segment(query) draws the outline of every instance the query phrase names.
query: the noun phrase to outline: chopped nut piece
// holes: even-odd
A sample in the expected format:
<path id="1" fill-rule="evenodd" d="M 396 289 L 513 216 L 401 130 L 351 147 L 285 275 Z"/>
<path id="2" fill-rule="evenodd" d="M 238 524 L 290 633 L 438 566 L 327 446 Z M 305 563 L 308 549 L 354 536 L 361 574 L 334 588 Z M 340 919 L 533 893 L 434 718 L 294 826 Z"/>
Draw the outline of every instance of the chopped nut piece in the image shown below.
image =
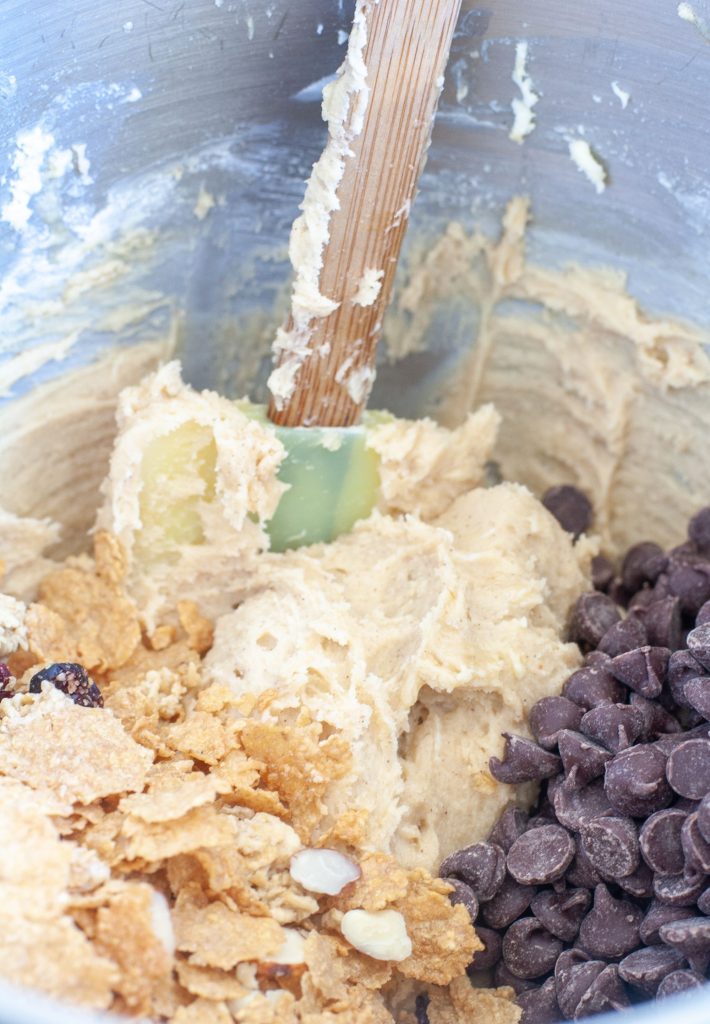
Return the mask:
<path id="1" fill-rule="evenodd" d="M 412 942 L 408 935 L 404 917 L 397 911 L 387 910 L 371 912 L 358 909 L 346 912 L 341 923 L 341 930 L 345 938 L 357 949 L 375 959 L 401 962 L 412 954 Z"/>

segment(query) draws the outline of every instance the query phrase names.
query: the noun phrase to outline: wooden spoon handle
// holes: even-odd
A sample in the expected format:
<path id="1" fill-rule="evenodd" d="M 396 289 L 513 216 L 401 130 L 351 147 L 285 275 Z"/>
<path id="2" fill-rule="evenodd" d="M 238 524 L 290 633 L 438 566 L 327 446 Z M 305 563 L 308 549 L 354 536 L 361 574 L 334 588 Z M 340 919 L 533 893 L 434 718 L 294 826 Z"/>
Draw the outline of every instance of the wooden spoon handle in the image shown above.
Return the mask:
<path id="1" fill-rule="evenodd" d="M 340 305 L 330 314 L 309 321 L 292 393 L 278 403 L 272 398 L 268 413 L 272 421 L 283 426 L 348 426 L 358 423 L 374 380 L 375 355 L 384 313 L 388 304 L 411 205 L 429 144 L 431 129 L 461 0 L 359 0 L 359 9 L 366 19 L 367 39 L 364 51 L 369 98 L 361 131 L 353 141 L 337 193 L 339 208 L 331 214 L 318 291 Z M 276 366 L 292 356 L 281 351 Z M 285 330 L 294 329 L 293 315 Z"/>

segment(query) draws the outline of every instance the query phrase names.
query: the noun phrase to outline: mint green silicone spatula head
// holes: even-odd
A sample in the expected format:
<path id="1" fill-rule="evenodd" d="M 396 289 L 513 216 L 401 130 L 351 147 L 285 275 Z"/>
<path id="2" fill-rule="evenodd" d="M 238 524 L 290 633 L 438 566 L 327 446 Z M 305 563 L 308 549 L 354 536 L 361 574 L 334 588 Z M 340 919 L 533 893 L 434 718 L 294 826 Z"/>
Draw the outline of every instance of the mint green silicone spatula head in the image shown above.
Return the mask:
<path id="1" fill-rule="evenodd" d="M 377 498 L 377 459 L 366 443 L 367 423 L 361 420 L 374 380 L 376 350 L 415 190 L 424 162 L 451 42 L 461 0 L 358 0 L 346 57 L 335 81 L 324 90 L 323 117 L 328 123 L 328 143 L 308 182 L 301 215 L 293 225 L 289 250 L 295 273 L 290 319 L 275 340 L 268 415 L 287 451 L 279 477 L 290 485 L 268 527 L 274 550 L 332 539 L 370 512 Z"/>

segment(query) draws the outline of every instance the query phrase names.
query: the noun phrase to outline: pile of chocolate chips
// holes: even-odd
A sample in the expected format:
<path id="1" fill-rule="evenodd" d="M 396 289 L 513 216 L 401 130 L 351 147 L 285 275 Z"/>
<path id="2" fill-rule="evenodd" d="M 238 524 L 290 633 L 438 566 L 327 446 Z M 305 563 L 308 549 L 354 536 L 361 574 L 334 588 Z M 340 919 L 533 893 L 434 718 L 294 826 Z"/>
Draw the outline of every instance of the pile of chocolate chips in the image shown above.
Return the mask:
<path id="1" fill-rule="evenodd" d="M 439 873 L 454 885 L 453 901 L 467 906 L 486 949 L 476 954 L 468 974 L 514 987 L 525 1024 L 552 1024 L 562 1019 L 573 1020 L 699 987 L 707 981 L 710 962 L 710 507 L 690 520 L 687 542 L 667 552 L 649 541 L 630 548 L 617 575 L 608 559 L 597 557 L 593 566 L 595 590 L 580 597 L 571 614 L 570 636 L 585 653 L 584 665 L 569 677 L 560 696 L 546 697 L 533 706 L 528 721 L 535 741 L 508 734 L 503 759 L 491 758 L 490 771 L 502 783 L 541 782 L 540 799 L 530 815 L 515 807 L 503 813 L 487 840 L 458 851 L 444 860 Z M 542 500 L 575 537 L 590 527 L 591 505 L 575 488 L 556 488 Z M 419 1020 L 426 1021 L 426 1007 L 418 1005 Z"/>

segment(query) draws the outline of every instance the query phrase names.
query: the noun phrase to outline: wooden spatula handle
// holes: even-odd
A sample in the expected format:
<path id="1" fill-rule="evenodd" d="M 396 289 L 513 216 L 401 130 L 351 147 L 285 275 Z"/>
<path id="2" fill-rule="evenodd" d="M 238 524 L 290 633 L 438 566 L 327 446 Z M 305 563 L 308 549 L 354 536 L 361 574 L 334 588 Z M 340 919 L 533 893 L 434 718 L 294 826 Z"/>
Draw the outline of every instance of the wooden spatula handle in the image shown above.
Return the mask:
<path id="1" fill-rule="evenodd" d="M 367 20 L 367 42 L 364 53 L 370 95 L 362 130 L 353 143 L 337 193 L 340 207 L 331 216 L 319 285 L 320 293 L 340 304 L 333 314 L 310 321 L 307 340 L 308 352 L 296 377 L 294 392 L 279 409 L 272 400 L 268 414 L 274 423 L 287 426 L 309 425 L 348 426 L 358 422 L 374 378 L 375 353 L 414 194 L 429 144 L 431 128 L 461 0 L 360 0 Z M 380 276 L 379 293 L 369 306 L 354 303 L 366 272 L 373 281 Z"/>

